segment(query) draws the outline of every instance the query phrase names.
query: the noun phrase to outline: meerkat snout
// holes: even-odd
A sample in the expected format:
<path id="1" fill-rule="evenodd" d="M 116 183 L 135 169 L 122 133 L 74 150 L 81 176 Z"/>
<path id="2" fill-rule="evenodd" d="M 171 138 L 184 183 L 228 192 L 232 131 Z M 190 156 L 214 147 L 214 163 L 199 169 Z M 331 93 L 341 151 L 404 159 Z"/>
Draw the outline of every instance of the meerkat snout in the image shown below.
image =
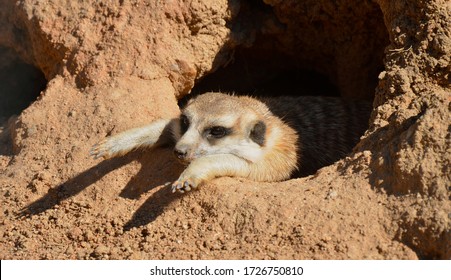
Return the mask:
<path id="1" fill-rule="evenodd" d="M 228 144 L 228 142 L 234 140 L 228 139 L 233 133 L 233 129 L 218 125 L 222 121 L 217 120 L 215 126 L 210 123 L 205 123 L 201 120 L 195 118 L 184 128 L 181 124 L 180 129 L 181 138 L 176 143 L 174 150 L 175 156 L 184 163 L 188 163 L 200 157 L 208 155 L 225 153 L 225 151 L 217 148 L 224 146 L 224 143 Z"/>
<path id="2" fill-rule="evenodd" d="M 174 153 L 176 157 L 180 160 L 185 160 L 185 159 L 187 155 L 187 153 L 185 149 L 180 149 L 180 148 L 178 149 L 174 149 Z"/>

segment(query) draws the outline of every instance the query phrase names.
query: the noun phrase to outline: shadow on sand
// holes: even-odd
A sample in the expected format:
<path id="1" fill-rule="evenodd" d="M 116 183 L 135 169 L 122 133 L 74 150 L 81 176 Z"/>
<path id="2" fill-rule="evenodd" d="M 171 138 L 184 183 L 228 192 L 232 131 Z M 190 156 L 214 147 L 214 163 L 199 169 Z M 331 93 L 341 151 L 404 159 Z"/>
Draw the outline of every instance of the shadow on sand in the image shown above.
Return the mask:
<path id="1" fill-rule="evenodd" d="M 25 207 L 19 212 L 18 216 L 30 216 L 37 215 L 46 211 L 61 203 L 61 202 L 78 194 L 114 170 L 135 161 L 140 163 L 141 167 L 137 174 L 131 178 L 120 194 L 121 197 L 132 199 L 137 199 L 143 194 L 170 181 L 176 180 L 182 171 L 183 167 L 174 160 L 172 154 L 172 149 L 154 149 L 151 152 L 135 151 L 121 157 L 105 160 L 59 185 L 53 188 L 44 196 Z M 135 212 L 131 220 L 124 225 L 124 230 L 129 230 L 132 228 L 147 224 L 151 222 L 162 213 L 163 209 L 170 203 L 180 196 L 176 194 L 172 194 L 169 187 L 162 187 L 148 198 L 144 204 Z"/>

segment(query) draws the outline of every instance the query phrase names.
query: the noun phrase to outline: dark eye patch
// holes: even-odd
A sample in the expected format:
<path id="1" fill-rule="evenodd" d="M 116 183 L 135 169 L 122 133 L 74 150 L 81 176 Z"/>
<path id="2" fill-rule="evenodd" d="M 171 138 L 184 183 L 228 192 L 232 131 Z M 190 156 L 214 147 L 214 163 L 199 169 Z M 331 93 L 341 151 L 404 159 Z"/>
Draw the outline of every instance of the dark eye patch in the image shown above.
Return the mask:
<path id="1" fill-rule="evenodd" d="M 180 123 L 181 133 L 184 134 L 188 129 L 190 125 L 190 123 L 188 117 L 185 115 L 181 115 L 180 118 Z"/>
<path id="2" fill-rule="evenodd" d="M 210 138 L 214 138 L 219 139 L 224 137 L 232 133 L 232 130 L 233 129 L 220 126 L 213 126 L 213 127 L 206 129 L 205 132 L 206 136 Z"/>
<path id="3" fill-rule="evenodd" d="M 265 142 L 266 126 L 264 122 L 260 121 L 256 123 L 252 129 L 249 136 L 251 139 L 253 141 L 258 144 L 258 145 L 263 146 Z"/>

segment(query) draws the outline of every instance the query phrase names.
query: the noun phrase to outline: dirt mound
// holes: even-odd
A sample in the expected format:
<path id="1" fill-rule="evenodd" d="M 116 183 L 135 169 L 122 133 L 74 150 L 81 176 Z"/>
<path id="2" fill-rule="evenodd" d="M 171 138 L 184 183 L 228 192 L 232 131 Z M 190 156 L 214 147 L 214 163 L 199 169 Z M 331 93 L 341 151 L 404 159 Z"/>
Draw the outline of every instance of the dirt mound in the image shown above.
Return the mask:
<path id="1" fill-rule="evenodd" d="M 373 259 L 451 258 L 450 238 L 451 94 L 451 4 L 445 0 L 423 1 L 354 0 L 258 1 L 223 0 L 219 1 L 97 1 L 93 4 L 76 1 L 25 1 L 0 0 L 0 104 L 0 184 L 1 188 L 0 257 L 6 259 Z M 332 165 L 319 170 L 315 175 L 279 183 L 258 183 L 238 178 L 220 178 L 186 195 L 173 195 L 163 183 L 176 179 L 182 170 L 168 149 L 134 152 L 121 158 L 102 161 L 89 158 L 89 148 L 106 136 L 165 117 L 177 116 L 177 99 L 208 90 L 218 90 L 257 94 L 341 95 L 346 98 L 375 98 L 370 127 L 352 154 Z M 24 103 L 33 102 L 25 110 Z"/>

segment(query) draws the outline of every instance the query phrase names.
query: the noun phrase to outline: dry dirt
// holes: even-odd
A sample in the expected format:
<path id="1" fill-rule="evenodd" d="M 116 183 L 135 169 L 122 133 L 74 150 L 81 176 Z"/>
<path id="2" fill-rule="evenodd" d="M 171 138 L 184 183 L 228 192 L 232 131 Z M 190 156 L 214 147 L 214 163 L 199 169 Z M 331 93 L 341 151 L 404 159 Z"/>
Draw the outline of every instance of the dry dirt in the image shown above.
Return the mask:
<path id="1" fill-rule="evenodd" d="M 238 0 L 148 1 L 133 0 L 69 1 L 0 0 L 0 115 L 0 189 L 0 259 L 425 259 L 450 259 L 451 126 L 451 2 L 446 0 L 366 0 L 242 1 Z M 106 136 L 164 117 L 176 116 L 178 112 L 177 99 L 207 90 L 227 90 L 257 94 L 311 94 L 340 95 L 346 98 L 375 98 L 369 129 L 349 156 L 311 176 L 278 183 L 258 183 L 238 178 L 219 178 L 187 195 L 171 194 L 163 183 L 176 179 L 181 170 L 169 149 L 134 152 L 121 158 L 102 161 L 89 158 L 89 148 Z M 30 89 L 34 97 L 18 102 Z"/>

